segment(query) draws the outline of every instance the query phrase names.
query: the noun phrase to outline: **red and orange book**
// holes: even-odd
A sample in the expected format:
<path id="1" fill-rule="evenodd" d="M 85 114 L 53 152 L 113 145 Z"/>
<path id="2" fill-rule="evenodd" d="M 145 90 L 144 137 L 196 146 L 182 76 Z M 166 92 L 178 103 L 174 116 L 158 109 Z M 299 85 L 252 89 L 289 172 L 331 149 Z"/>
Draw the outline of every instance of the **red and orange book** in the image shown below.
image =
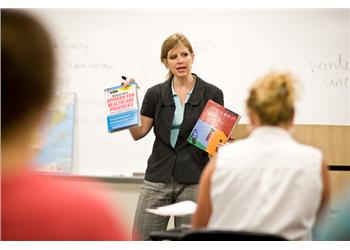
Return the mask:
<path id="1" fill-rule="evenodd" d="M 220 143 L 225 144 L 232 135 L 241 117 L 240 115 L 211 100 L 209 100 L 203 110 L 188 139 L 188 142 L 207 152 L 211 155 L 215 155 L 217 151 L 218 144 Z"/>

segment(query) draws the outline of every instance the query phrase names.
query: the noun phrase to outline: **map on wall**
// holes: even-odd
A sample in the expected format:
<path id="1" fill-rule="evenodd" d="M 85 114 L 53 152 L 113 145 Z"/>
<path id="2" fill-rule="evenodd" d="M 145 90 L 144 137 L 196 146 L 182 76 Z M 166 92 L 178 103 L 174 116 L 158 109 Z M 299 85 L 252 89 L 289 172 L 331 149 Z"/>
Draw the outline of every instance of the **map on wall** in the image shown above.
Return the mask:
<path id="1" fill-rule="evenodd" d="M 48 120 L 39 133 L 37 141 L 34 146 L 38 154 L 35 160 L 36 170 L 48 172 L 72 173 L 73 151 L 74 125 L 75 103 L 75 93 L 64 93 L 56 96 L 53 104 L 49 109 Z"/>

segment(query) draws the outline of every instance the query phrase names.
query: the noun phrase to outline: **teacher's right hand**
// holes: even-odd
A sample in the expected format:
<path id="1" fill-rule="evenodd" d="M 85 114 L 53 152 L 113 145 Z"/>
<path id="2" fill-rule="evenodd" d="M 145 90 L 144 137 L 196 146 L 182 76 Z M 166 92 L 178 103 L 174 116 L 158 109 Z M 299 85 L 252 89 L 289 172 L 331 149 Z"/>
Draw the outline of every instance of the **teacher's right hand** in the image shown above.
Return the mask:
<path id="1" fill-rule="evenodd" d="M 135 82 L 137 86 L 138 89 L 139 87 L 137 83 L 136 83 L 135 79 L 131 78 L 128 79 L 121 82 L 121 83 L 123 86 L 124 87 L 128 86 L 130 83 Z"/>

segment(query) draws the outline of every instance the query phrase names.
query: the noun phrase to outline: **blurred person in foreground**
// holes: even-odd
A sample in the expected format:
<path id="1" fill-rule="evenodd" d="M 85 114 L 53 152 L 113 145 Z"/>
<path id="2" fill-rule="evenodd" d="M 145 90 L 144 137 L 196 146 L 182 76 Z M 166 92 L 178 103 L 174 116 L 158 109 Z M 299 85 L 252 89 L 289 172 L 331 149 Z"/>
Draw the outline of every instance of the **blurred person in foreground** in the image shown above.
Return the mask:
<path id="1" fill-rule="evenodd" d="M 325 216 L 319 222 L 315 228 L 315 240 L 332 241 L 350 241 L 350 186 L 348 186 L 342 194 L 337 198 L 331 213 L 330 212 L 330 216 Z"/>
<path id="2" fill-rule="evenodd" d="M 45 118 L 47 108 L 53 98 L 54 84 L 54 55 L 49 36 L 44 27 L 33 17 L 22 11 L 1 9 L 1 153 L 1 240 L 128 240 L 128 236 L 115 208 L 104 199 L 100 190 L 78 182 L 75 178 L 47 176 L 35 173 L 30 163 L 34 156 L 32 146 L 36 138 L 37 132 Z"/>

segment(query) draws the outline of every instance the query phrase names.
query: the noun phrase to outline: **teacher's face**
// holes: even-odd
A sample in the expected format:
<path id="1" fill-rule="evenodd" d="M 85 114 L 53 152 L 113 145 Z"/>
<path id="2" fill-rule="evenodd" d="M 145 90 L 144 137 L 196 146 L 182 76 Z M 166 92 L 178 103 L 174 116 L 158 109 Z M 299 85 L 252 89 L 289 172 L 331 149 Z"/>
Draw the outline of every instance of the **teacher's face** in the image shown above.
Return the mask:
<path id="1" fill-rule="evenodd" d="M 184 77 L 185 77 L 191 74 L 191 72 L 193 61 L 194 55 L 190 53 L 189 49 L 185 46 L 182 44 L 180 44 L 168 52 L 167 58 L 165 64 L 168 68 L 174 75 L 174 76 L 179 78 Z"/>

